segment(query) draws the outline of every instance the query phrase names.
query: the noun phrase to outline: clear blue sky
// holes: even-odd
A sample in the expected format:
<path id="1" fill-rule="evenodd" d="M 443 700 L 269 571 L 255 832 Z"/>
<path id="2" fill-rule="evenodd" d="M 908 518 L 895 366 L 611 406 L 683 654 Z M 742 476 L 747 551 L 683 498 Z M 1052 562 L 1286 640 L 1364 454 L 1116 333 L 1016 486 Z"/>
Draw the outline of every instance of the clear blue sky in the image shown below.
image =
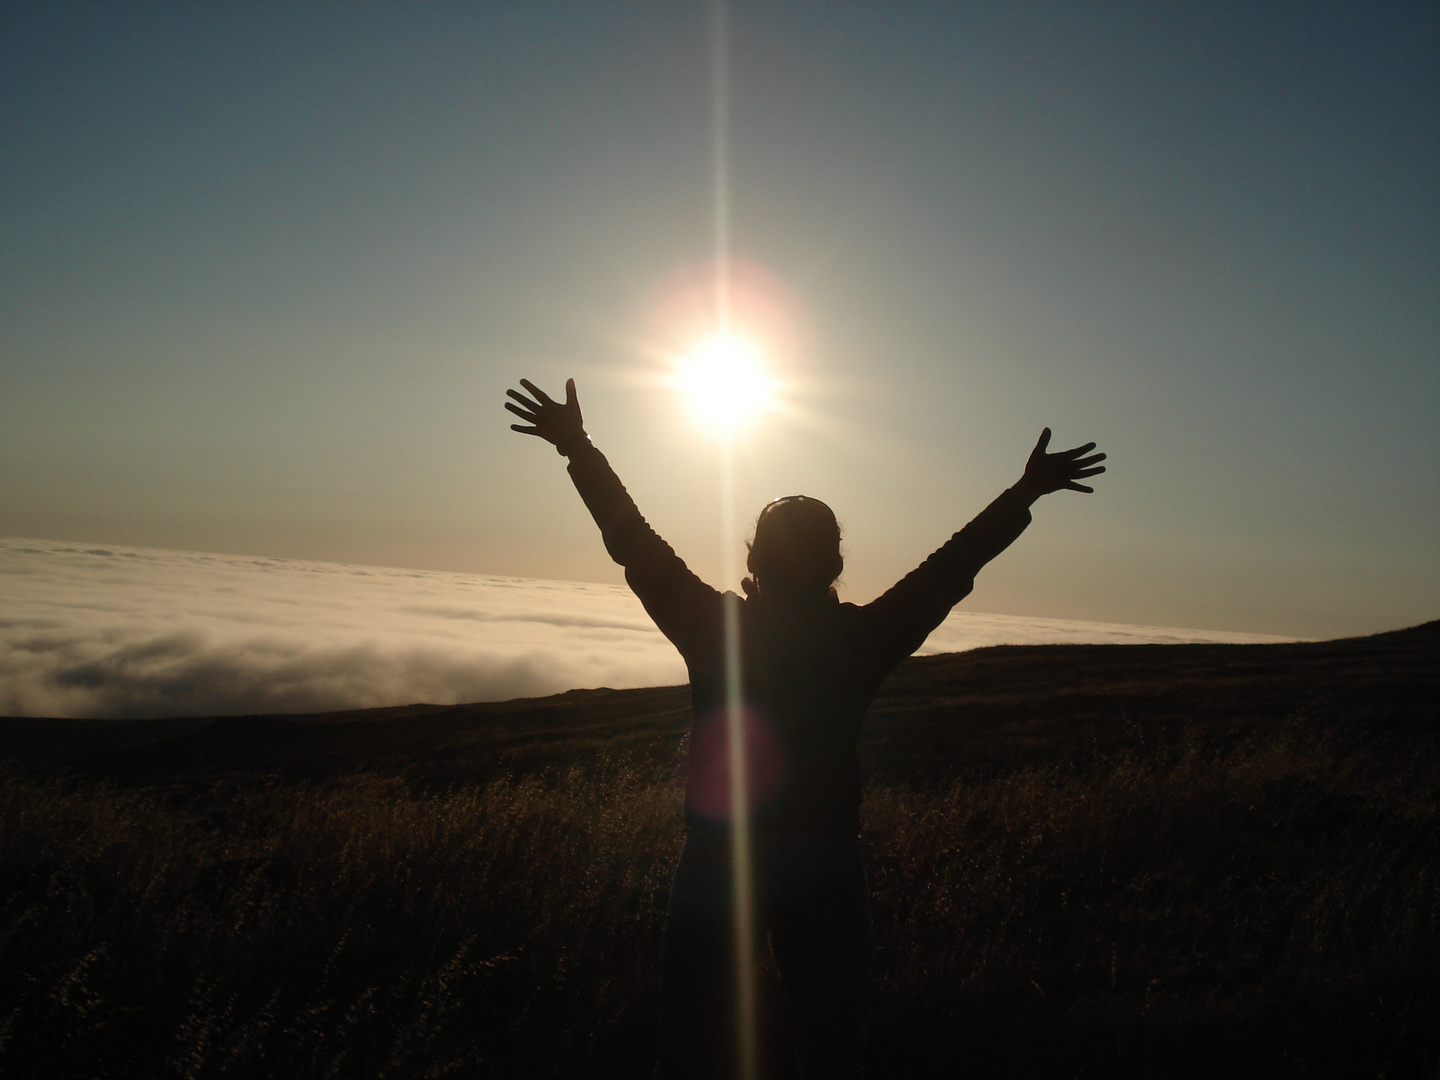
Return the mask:
<path id="1" fill-rule="evenodd" d="M 979 611 L 1326 636 L 1394 628 L 1440 616 L 1440 8 L 1433 4 L 739 4 L 732 6 L 730 136 L 734 252 L 784 283 L 807 336 L 789 371 L 816 426 L 775 419 L 741 445 L 741 509 L 798 490 L 830 501 L 846 525 L 848 599 L 867 600 L 926 554 L 1014 479 L 1043 424 L 1065 445 L 1094 438 L 1112 457 L 1093 497 L 1059 494 L 1039 505 L 1031 532 L 986 572 L 968 605 Z M 554 453 L 509 431 L 501 395 L 522 374 L 553 388 L 576 376 L 590 429 L 659 530 L 712 579 L 719 539 L 714 446 L 693 432 L 664 391 L 641 383 L 648 325 L 664 283 L 711 252 L 709 6 L 667 4 L 6 4 L 0 23 L 0 533 L 582 580 L 618 581 Z"/>

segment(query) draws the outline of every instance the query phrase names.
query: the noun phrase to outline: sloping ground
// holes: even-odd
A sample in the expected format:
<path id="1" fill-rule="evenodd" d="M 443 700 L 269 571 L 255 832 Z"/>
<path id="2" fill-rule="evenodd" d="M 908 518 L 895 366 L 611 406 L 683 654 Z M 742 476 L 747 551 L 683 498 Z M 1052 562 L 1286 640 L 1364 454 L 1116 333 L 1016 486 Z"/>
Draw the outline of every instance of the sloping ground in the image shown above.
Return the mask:
<path id="1" fill-rule="evenodd" d="M 1329 716 L 1351 733 L 1390 740 L 1399 757 L 1440 742 L 1440 620 L 1413 628 L 1356 639 L 1271 645 L 1001 646 L 959 654 L 910 659 L 887 683 L 873 707 L 862 745 L 872 779 L 941 779 L 961 772 L 1007 770 L 1024 763 L 1090 755 L 1123 745 L 1172 746 L 1184 738 L 1229 743 L 1300 712 Z"/>
<path id="2" fill-rule="evenodd" d="M 1262 645 L 1004 647 L 908 661 L 880 693 L 862 739 L 870 778 L 863 813 L 876 936 L 868 1073 L 873 1077 L 1437 1077 L 1440 1059 L 1440 622 L 1409 630 L 1337 642 Z M 688 714 L 685 688 L 577 691 L 545 699 L 315 715 L 148 721 L 0 720 L 0 1075 L 22 1077 L 638 1076 L 647 1074 L 658 1000 L 658 946 L 669 877 L 681 838 L 674 772 Z M 767 1009 L 767 1078 L 791 1077 L 782 1010 Z M 761 1000 L 779 1001 L 772 972 Z"/>
<path id="3" fill-rule="evenodd" d="M 363 772 L 425 780 L 477 781 L 505 772 L 518 772 L 581 761 L 598 751 L 656 759 L 672 754 L 688 720 L 688 689 L 674 687 L 632 690 L 576 690 L 546 698 L 457 706 L 416 705 L 315 714 L 152 720 L 0 719 L 0 770 L 9 775 L 73 774 L 130 783 L 167 783 L 270 774 L 313 779 Z"/>
<path id="4" fill-rule="evenodd" d="M 885 782 L 933 781 L 1131 745 L 1169 745 L 1181 738 L 1233 739 L 1302 710 L 1322 710 L 1374 735 L 1425 744 L 1436 735 L 1440 702 L 1440 620 L 1403 631 L 1329 642 L 1264 645 L 1010 646 L 910 659 L 886 682 L 873 706 L 860 745 L 870 777 Z M 633 690 L 577 690 L 545 698 L 456 706 L 421 705 L 315 714 L 126 721 L 0 718 L 0 775 L 72 773 L 127 783 L 161 783 L 263 774 L 318 778 L 362 771 L 433 781 L 460 782 L 583 762 L 600 752 L 662 770 L 670 768 L 689 717 L 688 694 L 684 686 Z"/>

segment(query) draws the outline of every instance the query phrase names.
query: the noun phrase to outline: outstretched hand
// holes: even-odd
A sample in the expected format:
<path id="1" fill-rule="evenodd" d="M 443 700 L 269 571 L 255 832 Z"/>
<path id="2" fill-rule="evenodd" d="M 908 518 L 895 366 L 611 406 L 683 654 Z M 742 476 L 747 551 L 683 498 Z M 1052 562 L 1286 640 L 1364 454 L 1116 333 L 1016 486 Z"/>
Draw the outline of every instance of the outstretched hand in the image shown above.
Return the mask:
<path id="1" fill-rule="evenodd" d="M 1048 427 L 1043 430 L 1037 443 L 1029 458 L 1022 479 L 1015 487 L 1033 501 L 1042 495 L 1063 489 L 1092 494 L 1093 489 L 1076 481 L 1107 471 L 1097 463 L 1106 459 L 1104 452 L 1085 457 L 1097 444 L 1091 442 L 1070 450 L 1053 453 L 1046 453 L 1052 432 Z"/>
<path id="2" fill-rule="evenodd" d="M 553 444 L 561 455 L 567 454 L 578 444 L 587 440 L 573 379 L 567 379 L 565 401 L 561 403 L 554 400 L 528 380 L 521 378 L 520 383 L 532 396 L 528 397 L 513 389 L 507 390 L 507 395 L 514 400 L 505 402 L 505 408 L 531 425 L 511 424 L 511 430 L 540 437 Z"/>

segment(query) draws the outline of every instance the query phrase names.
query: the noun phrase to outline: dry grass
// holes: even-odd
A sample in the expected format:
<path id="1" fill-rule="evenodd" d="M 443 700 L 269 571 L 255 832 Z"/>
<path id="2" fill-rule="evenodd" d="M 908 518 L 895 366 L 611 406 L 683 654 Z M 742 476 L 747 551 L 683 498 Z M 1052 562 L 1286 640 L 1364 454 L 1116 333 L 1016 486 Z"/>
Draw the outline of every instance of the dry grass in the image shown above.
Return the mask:
<path id="1" fill-rule="evenodd" d="M 369 773 L 286 778 L 253 774 L 126 786 L 84 773 L 18 773 L 0 782 L 0 1072 L 9 1077 L 638 1077 L 648 1072 L 664 899 L 682 835 L 669 741 L 662 754 L 568 760 L 471 783 Z M 1381 670 L 1373 691 L 1326 698 L 1241 727 L 1185 710 L 1184 700 L 1152 694 L 1159 712 L 1110 724 L 1101 734 L 1034 737 L 1020 704 L 963 758 L 907 783 L 904 768 L 879 768 L 863 809 L 878 939 L 870 1063 L 872 1077 L 1440 1076 L 1440 732 L 1429 681 L 1398 684 Z M 1056 705 L 1040 698 L 1040 722 L 1054 727 Z M 879 728 L 906 754 L 902 728 Z M 929 678 L 941 668 L 928 660 L 912 677 Z M 941 733 L 939 705 L 922 721 Z"/>
<path id="2" fill-rule="evenodd" d="M 962 1047 L 966 1075 L 1121 1075 L 1440 1076 L 1440 978 L 1440 816 L 1433 760 L 1407 763 L 1380 789 L 1363 776 L 1373 761 L 1314 718 L 1300 714 L 1266 735 L 1223 749 L 1191 743 L 1150 755 L 1136 748 L 1094 758 L 1087 766 L 1032 766 L 996 779 L 929 790 L 873 790 L 865 809 L 881 943 L 873 1050 L 890 1075 L 950 1075 Z"/>
<path id="3" fill-rule="evenodd" d="M 651 970 L 662 924 L 668 872 L 681 839 L 673 791 L 621 773 L 584 781 L 572 774 L 499 780 L 477 790 L 432 794 L 377 777 L 224 789 L 196 801 L 155 792 L 15 782 L 0 790 L 0 840 L 6 886 L 0 917 L 0 1067 L 13 1076 L 280 1076 L 284 1077 L 564 1075 L 563 1063 L 606 1068 L 604 1038 L 647 1044 L 655 992 Z"/>

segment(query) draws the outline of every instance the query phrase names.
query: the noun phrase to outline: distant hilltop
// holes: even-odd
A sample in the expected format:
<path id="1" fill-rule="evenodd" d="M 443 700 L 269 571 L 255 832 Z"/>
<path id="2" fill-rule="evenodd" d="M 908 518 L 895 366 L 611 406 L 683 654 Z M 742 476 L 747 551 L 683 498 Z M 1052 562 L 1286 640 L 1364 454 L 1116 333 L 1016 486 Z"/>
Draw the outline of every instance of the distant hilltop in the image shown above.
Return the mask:
<path id="1" fill-rule="evenodd" d="M 1440 692 L 1440 624 L 1440 619 L 1409 629 L 1334 641 L 1265 644 L 1109 645 L 1009 645 L 909 659 L 886 682 L 874 702 L 862 736 L 862 752 L 871 775 L 945 775 L 966 762 L 1125 738 L 1136 728 L 1154 732 L 1235 731 L 1277 722 L 1299 710 L 1322 710 L 1340 717 L 1386 717 L 1399 725 L 1435 721 Z M 9 775 L 72 771 L 129 783 L 270 774 L 325 776 L 358 771 L 457 781 L 584 762 L 597 753 L 668 769 L 689 719 L 687 687 L 656 688 L 575 690 L 547 697 L 458 705 L 421 704 L 315 713 L 129 720 L 0 719 L 0 764 Z"/>

